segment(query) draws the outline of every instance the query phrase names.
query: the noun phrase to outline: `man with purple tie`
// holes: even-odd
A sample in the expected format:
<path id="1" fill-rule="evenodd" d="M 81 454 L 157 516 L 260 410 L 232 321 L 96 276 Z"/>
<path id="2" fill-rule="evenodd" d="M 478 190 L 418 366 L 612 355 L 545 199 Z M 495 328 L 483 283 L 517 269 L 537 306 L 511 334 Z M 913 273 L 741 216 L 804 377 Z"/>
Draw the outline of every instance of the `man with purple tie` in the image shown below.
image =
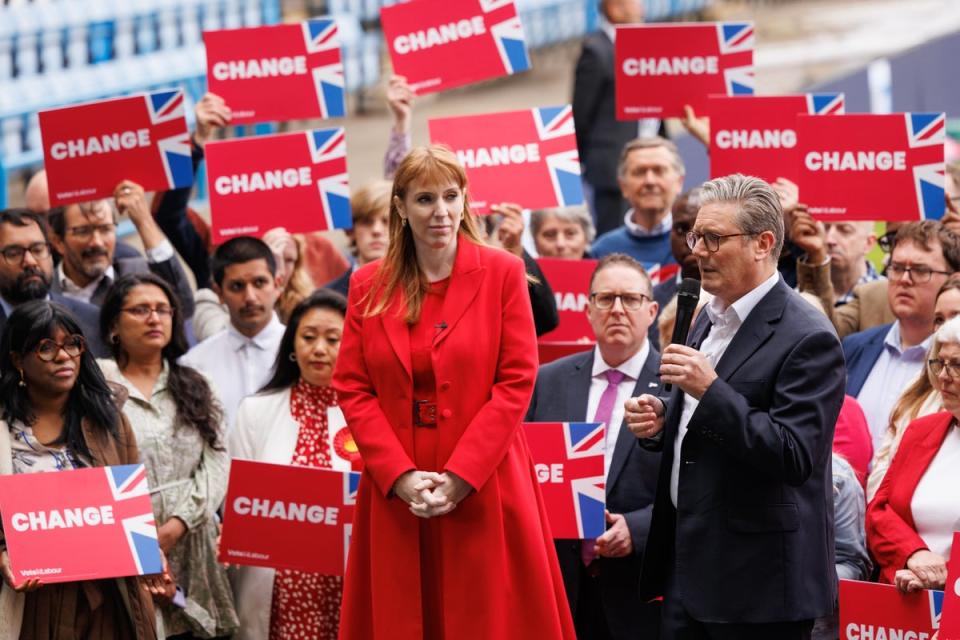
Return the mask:
<path id="1" fill-rule="evenodd" d="M 641 603 L 638 592 L 639 577 L 656 488 L 660 454 L 643 450 L 623 423 L 624 404 L 629 397 L 644 393 L 658 394 L 659 354 L 647 338 L 648 328 L 657 316 L 657 303 L 653 301 L 651 280 L 640 263 L 625 254 L 611 254 L 600 260 L 592 276 L 587 314 L 597 341 L 596 348 L 541 366 L 526 421 L 536 422 L 601 422 L 606 425 L 605 459 L 607 531 L 596 540 L 556 540 L 556 548 L 579 640 L 658 638 L 659 605 Z"/>

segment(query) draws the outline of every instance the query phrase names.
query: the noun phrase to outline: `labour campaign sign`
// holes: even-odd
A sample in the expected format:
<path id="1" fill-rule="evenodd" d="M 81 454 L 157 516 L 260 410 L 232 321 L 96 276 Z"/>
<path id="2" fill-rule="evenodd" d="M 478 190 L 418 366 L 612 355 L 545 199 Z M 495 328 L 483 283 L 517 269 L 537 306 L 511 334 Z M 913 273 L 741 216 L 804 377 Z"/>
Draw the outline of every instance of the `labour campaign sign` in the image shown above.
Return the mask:
<path id="1" fill-rule="evenodd" d="M 557 328 L 541 336 L 541 342 L 592 344 L 595 336 L 585 313 L 589 298 L 589 284 L 591 276 L 597 264 L 597 260 L 586 259 L 576 260 L 553 258 L 538 258 L 537 262 L 554 293 L 558 310 L 559 322 Z"/>
<path id="2" fill-rule="evenodd" d="M 942 218 L 945 209 L 944 190 L 944 172 L 945 113 L 902 113 L 883 115 L 844 115 L 828 117 L 799 116 L 797 126 L 800 163 L 799 183 L 801 200 L 807 204 L 812 215 L 823 221 L 862 220 L 909 221 Z"/>
<path id="3" fill-rule="evenodd" d="M 601 423 L 572 423 L 524 423 L 524 429 L 547 512 L 553 537 L 557 539 L 594 539 L 605 532 L 605 488 L 604 465 L 605 426 Z"/>
<path id="4" fill-rule="evenodd" d="M 733 96 L 754 94 L 753 54 L 754 42 L 754 28 L 751 22 L 689 23 L 617 26 L 616 30 L 615 51 L 615 90 L 617 117 L 621 120 L 635 120 L 646 118 L 682 117 L 684 104 L 692 106 L 698 114 L 706 113 L 707 99 L 710 94 Z"/>
<path id="5" fill-rule="evenodd" d="M 224 563 L 291 569 L 328 575 L 343 575 L 350 541 L 353 515 L 360 475 L 356 472 L 264 463 L 238 459 L 231 463 L 219 557 Z"/>
<path id="6" fill-rule="evenodd" d="M 381 23 L 395 73 L 404 76 L 417 94 L 437 92 L 480 81 L 529 70 L 530 64 L 522 26 L 513 0 L 415 0 L 381 8 Z"/>
<path id="7" fill-rule="evenodd" d="M 945 596 L 938 640 L 960 640 L 960 532 L 955 532 L 953 536 L 951 556 L 948 566 L 948 573 L 945 590 Z"/>
<path id="8" fill-rule="evenodd" d="M 126 179 L 139 183 L 148 191 L 158 191 L 190 186 L 193 181 L 191 151 L 185 115 L 183 91 L 171 90 L 106 100 L 39 112 L 39 119 L 51 207 L 110 197 L 118 183 Z"/>
<path id="9" fill-rule="evenodd" d="M 285 227 L 291 234 L 351 227 L 345 136 L 343 128 L 332 128 L 285 134 L 226 140 L 207 143 L 205 150 L 214 245 L 238 235 L 261 235 L 275 227 Z"/>
<path id="10" fill-rule="evenodd" d="M 37 579 L 46 584 L 161 573 L 162 565 L 146 472 L 143 465 L 123 465 L 46 473 L 19 474 L 0 476 L 0 512 L 15 584 L 19 586 L 28 580 Z"/>
<path id="11" fill-rule="evenodd" d="M 571 206 L 584 203 L 572 108 L 566 106 L 429 120 L 430 142 L 444 144 L 455 151 L 469 178 L 471 210 L 480 214 L 488 212 L 490 205 L 500 202 L 515 202 L 528 209 Z"/>
<path id="12" fill-rule="evenodd" d="M 207 80 L 209 90 L 223 98 L 232 111 L 231 124 L 313 118 L 332 118 L 345 116 L 344 76 L 337 23 L 331 18 L 319 18 L 300 23 L 204 32 L 207 61 Z"/>
<path id="13" fill-rule="evenodd" d="M 940 625 L 940 618 L 944 600 L 944 592 L 925 590 L 905 595 L 892 585 L 845 580 L 840 580 L 840 640 L 930 640 Z"/>
<path id="14" fill-rule="evenodd" d="M 799 160 L 797 153 L 797 119 L 800 114 L 819 115 L 835 115 L 844 113 L 844 94 L 832 93 L 766 97 L 743 96 L 739 97 L 710 96 L 706 114 L 710 120 L 710 156 L 711 178 L 738 173 L 756 176 L 772 182 L 779 178 L 786 178 L 794 183 L 798 182 Z"/>

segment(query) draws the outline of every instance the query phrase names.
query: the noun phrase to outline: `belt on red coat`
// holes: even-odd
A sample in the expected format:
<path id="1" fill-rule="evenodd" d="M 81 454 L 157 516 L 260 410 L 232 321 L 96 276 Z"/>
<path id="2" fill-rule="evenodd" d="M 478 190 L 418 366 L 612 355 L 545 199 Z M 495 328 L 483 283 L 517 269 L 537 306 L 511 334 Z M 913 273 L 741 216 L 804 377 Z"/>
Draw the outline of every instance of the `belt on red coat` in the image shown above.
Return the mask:
<path id="1" fill-rule="evenodd" d="M 435 427 L 437 423 L 437 403 L 424 400 L 415 400 L 413 403 L 413 425 L 419 427 Z"/>

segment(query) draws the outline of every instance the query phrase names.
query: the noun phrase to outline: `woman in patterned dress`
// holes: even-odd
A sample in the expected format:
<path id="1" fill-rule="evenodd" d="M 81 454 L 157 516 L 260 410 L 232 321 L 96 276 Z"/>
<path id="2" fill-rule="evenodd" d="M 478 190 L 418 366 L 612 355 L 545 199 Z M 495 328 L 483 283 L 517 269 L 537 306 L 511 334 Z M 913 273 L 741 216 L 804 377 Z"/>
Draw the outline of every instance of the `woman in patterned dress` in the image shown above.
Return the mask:
<path id="1" fill-rule="evenodd" d="M 239 625 L 225 569 L 216 560 L 216 541 L 219 529 L 215 514 L 225 496 L 229 459 L 223 439 L 223 413 L 207 379 L 196 370 L 176 364 L 186 350 L 181 303 L 168 283 L 154 274 L 146 273 L 125 275 L 111 285 L 101 309 L 101 335 L 107 336 L 114 358 L 99 360 L 107 380 L 126 389 L 128 397 L 123 409 L 133 427 L 149 477 L 160 545 L 166 555 L 178 590 L 173 599 L 159 606 L 166 638 L 213 638 L 231 635 Z"/>
<path id="2" fill-rule="evenodd" d="M 232 457 L 272 463 L 349 470 L 353 466 L 349 448 L 341 445 L 350 438 L 337 405 L 336 395 L 330 384 L 339 349 L 347 301 L 337 292 L 321 289 L 302 301 L 292 312 L 278 352 L 273 376 L 259 394 L 245 399 L 240 405 L 236 425 L 228 441 Z M 277 570 L 255 567 L 239 567 L 234 584 L 242 624 L 235 640 L 325 640 L 337 637 L 343 578 L 289 570 Z"/>
<path id="3" fill-rule="evenodd" d="M 0 474 L 36 473 L 138 463 L 138 450 L 130 425 L 117 408 L 120 399 L 115 397 L 88 350 L 79 325 L 66 308 L 41 299 L 19 305 L 7 320 L 0 341 L 0 416 Z M 90 640 L 155 640 L 157 636 L 153 604 L 144 587 L 158 595 L 164 592 L 161 583 L 152 577 L 92 580 L 44 585 L 41 580 L 31 579 L 15 591 L 10 561 L 0 532 L 0 571 L 4 577 L 0 591 L 0 640 L 63 640 L 79 638 Z"/>

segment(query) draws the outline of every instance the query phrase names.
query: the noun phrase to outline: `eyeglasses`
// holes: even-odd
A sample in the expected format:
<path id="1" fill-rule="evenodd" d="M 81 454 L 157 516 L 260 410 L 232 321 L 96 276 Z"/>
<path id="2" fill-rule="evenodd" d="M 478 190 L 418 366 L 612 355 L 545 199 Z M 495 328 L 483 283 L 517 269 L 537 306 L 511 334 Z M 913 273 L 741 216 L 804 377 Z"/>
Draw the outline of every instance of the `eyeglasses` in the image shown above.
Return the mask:
<path id="1" fill-rule="evenodd" d="M 50 247 L 48 243 L 44 242 L 36 242 L 26 247 L 19 245 L 9 245 L 0 249 L 0 252 L 7 263 L 16 265 L 21 264 L 27 252 L 31 254 L 35 260 L 39 261 L 50 257 Z"/>
<path id="2" fill-rule="evenodd" d="M 48 338 L 40 341 L 35 348 L 35 352 L 38 358 L 44 362 L 50 362 L 55 360 L 61 349 L 65 352 L 68 357 L 75 358 L 81 355 L 85 350 L 85 339 L 79 335 L 71 335 L 62 343 L 60 343 Z"/>
<path id="3" fill-rule="evenodd" d="M 102 236 L 107 236 L 113 234 L 116 229 L 116 224 L 112 223 L 105 223 L 94 225 L 85 225 L 67 228 L 67 232 L 71 235 L 82 240 L 86 240 L 92 237 L 95 231 Z"/>
<path id="4" fill-rule="evenodd" d="M 138 305 L 121 309 L 138 320 L 146 320 L 152 313 L 156 313 L 159 319 L 169 318 L 172 317 L 174 312 L 171 307 L 163 305 L 158 306 L 154 308 L 147 305 Z"/>
<path id="5" fill-rule="evenodd" d="M 633 311 L 638 310 L 642 307 L 645 301 L 652 301 L 651 297 L 641 293 L 617 293 L 604 291 L 590 294 L 590 300 L 597 309 L 606 310 L 613 308 L 617 299 L 619 298 L 624 309 Z"/>
<path id="6" fill-rule="evenodd" d="M 932 269 L 923 265 L 915 266 L 911 266 L 897 262 L 890 262 L 885 271 L 888 277 L 894 280 L 900 280 L 904 274 L 909 273 L 912 281 L 917 284 L 926 283 L 930 281 L 934 273 L 950 276 L 952 272 Z"/>
<path id="7" fill-rule="evenodd" d="M 706 247 L 709 252 L 717 252 L 720 246 L 721 240 L 725 238 L 747 236 L 753 236 L 757 234 L 749 233 L 719 234 L 708 232 L 706 233 L 690 232 L 686 235 L 687 246 L 693 251 L 698 241 L 702 239 Z"/>
<path id="8" fill-rule="evenodd" d="M 939 376 L 940 372 L 945 372 L 949 378 L 955 379 L 960 378 L 960 363 L 946 361 L 941 359 L 931 359 L 927 360 L 930 371 L 935 376 Z"/>

